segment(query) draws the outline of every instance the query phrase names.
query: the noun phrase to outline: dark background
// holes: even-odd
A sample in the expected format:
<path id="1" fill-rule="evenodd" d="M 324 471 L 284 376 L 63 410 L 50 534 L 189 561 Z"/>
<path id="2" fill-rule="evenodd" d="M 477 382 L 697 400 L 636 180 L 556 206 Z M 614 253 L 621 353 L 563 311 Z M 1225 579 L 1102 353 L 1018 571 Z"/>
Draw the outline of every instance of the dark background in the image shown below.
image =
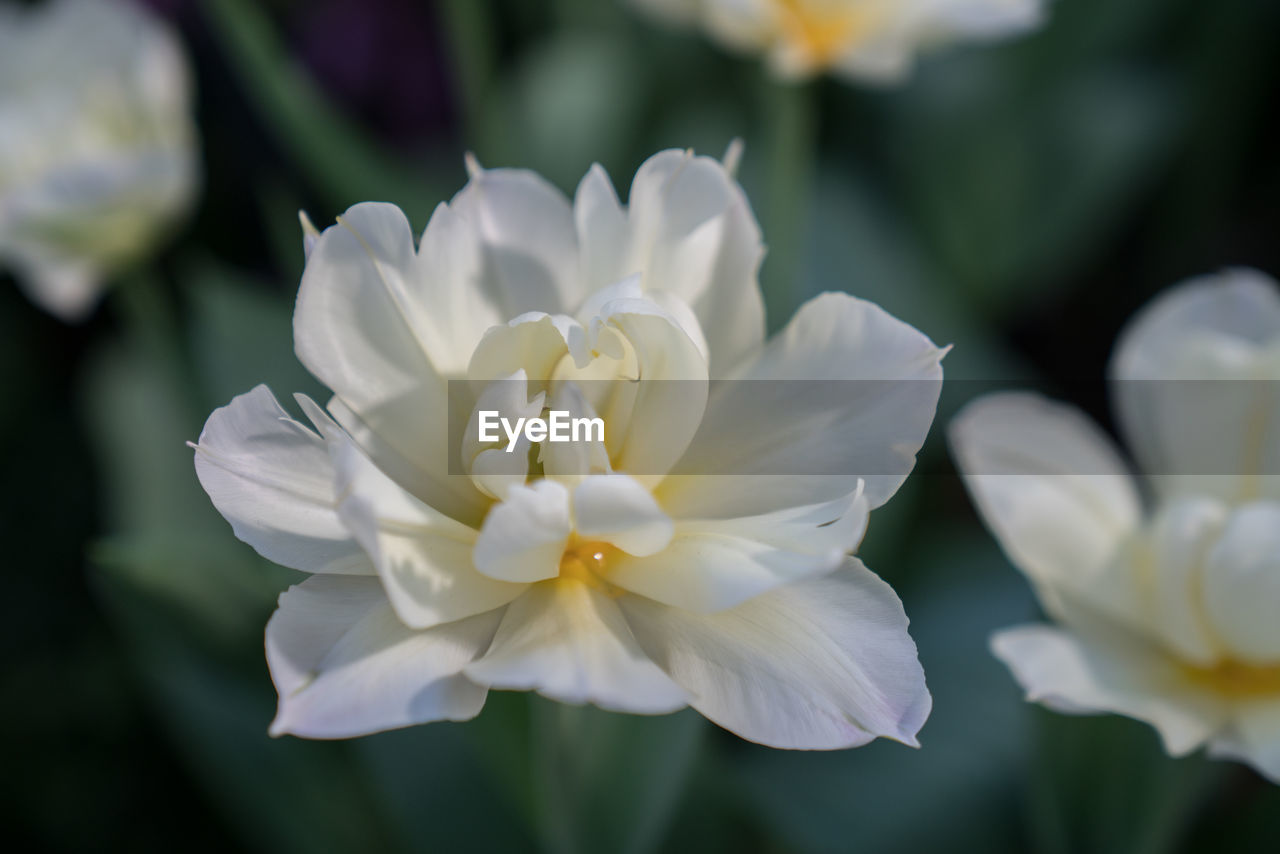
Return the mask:
<path id="1" fill-rule="evenodd" d="M 1109 425 L 1102 375 L 1116 332 L 1144 301 L 1180 279 L 1242 264 L 1280 274 L 1280 4 L 1266 0 L 1060 0 L 1043 32 L 993 48 L 965 46 L 928 58 L 905 87 L 871 91 L 828 79 L 796 91 L 769 79 L 756 58 L 729 56 L 697 34 L 670 31 L 609 0 L 319 0 L 154 2 L 179 28 L 192 55 L 206 168 L 203 200 L 181 233 L 143 276 L 161 283 L 160 300 L 132 297 L 127 278 L 87 323 L 68 327 L 34 309 L 12 285 L 0 286 L 0 541 L 4 546 L 1 807 L 7 835 L 22 847 L 58 850 L 506 850 L 987 851 L 1280 851 L 1280 791 L 1240 765 L 1164 757 L 1150 728 L 1121 718 L 1063 718 L 1023 704 L 1010 675 L 985 652 L 991 630 L 1036 616 L 1030 591 L 977 521 L 946 462 L 942 428 L 980 381 L 1013 382 L 1069 398 Z M 485 164 L 533 167 L 568 191 L 597 159 L 622 190 L 650 153 L 673 145 L 718 155 L 735 135 L 747 142 L 742 177 L 773 250 L 762 272 L 774 329 L 809 295 L 837 288 L 874 300 L 955 351 L 945 360 L 949 385 L 918 476 L 874 519 L 862 554 L 903 596 L 936 704 L 919 752 L 889 743 L 833 754 L 779 753 L 742 742 L 687 713 L 652 720 L 557 708 L 528 696 L 494 693 L 480 718 L 332 744 L 266 738 L 275 699 L 262 655 L 261 629 L 291 572 L 265 564 L 234 537 L 198 489 L 186 447 L 211 409 L 262 380 L 280 394 L 316 388 L 292 358 L 288 318 L 303 259 L 295 212 L 304 207 L 321 227 L 349 204 L 370 198 L 398 202 L 420 229 L 432 207 L 463 186 L 462 151 L 473 150 Z"/>

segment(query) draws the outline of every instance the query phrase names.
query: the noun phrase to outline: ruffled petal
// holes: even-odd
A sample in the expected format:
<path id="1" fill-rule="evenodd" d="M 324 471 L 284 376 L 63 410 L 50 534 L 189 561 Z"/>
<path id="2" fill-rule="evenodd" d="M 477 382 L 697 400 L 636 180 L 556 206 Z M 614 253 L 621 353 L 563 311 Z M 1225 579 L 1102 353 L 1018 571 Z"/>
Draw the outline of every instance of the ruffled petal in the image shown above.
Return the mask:
<path id="1" fill-rule="evenodd" d="M 618 600 L 642 649 L 693 697 L 689 704 L 714 722 L 749 740 L 777 748 L 836 749 L 861 745 L 881 736 L 917 746 L 916 735 L 930 712 L 931 700 L 900 601 L 890 587 L 851 557 L 842 569 L 826 577 L 792 584 L 754 598 L 731 610 L 709 615 L 691 613 L 636 596 L 625 596 Z"/>

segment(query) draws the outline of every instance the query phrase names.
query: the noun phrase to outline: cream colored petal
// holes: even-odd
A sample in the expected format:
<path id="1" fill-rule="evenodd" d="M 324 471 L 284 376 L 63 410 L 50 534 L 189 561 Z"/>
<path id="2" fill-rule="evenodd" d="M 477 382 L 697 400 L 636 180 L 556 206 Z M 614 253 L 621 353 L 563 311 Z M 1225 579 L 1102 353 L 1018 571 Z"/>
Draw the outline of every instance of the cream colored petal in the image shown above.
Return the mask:
<path id="1" fill-rule="evenodd" d="M 373 566 L 337 513 L 334 470 L 323 438 L 289 416 L 265 385 L 260 385 L 211 413 L 195 448 L 195 469 L 202 485 L 221 514 L 230 522 L 236 535 L 270 561 L 308 572 L 372 574 Z M 339 430 L 317 407 L 310 414 L 320 429 Z"/>
<path id="2" fill-rule="evenodd" d="M 758 516 L 724 520 L 679 520 L 670 545 L 648 557 L 614 556 L 608 567 L 608 582 L 667 605 L 694 612 L 709 613 L 730 609 L 780 586 L 835 571 L 861 540 L 869 517 L 866 499 L 857 492 L 831 503 L 782 510 Z"/>
<path id="3" fill-rule="evenodd" d="M 783 332 L 724 382 L 715 383 L 697 433 L 679 464 L 657 490 L 662 506 L 678 518 L 733 518 L 834 500 L 853 492 L 862 480 L 872 508 L 885 503 L 908 476 L 931 425 L 942 384 L 941 351 L 926 336 L 872 304 L 844 294 L 825 294 L 805 303 Z"/>
<path id="4" fill-rule="evenodd" d="M 1162 496 L 1213 495 L 1228 501 L 1280 498 L 1280 394 L 1275 387 L 1280 377 L 1280 291 L 1273 279 L 1253 270 L 1234 270 L 1186 282 L 1159 295 L 1132 320 L 1121 336 L 1109 371 L 1116 410 L 1130 447 Z"/>
<path id="5" fill-rule="evenodd" d="M 754 598 L 730 610 L 707 616 L 669 607 L 638 596 L 622 596 L 618 601 L 642 649 L 692 696 L 690 704 L 709 719 L 744 738 L 777 748 L 836 749 L 861 745 L 881 736 L 913 745 L 932 705 L 900 601 L 889 587 L 852 557 L 841 570 L 825 577 L 791 584 Z"/>
<path id="6" fill-rule="evenodd" d="M 1181 678 L 1174 663 L 1150 645 L 1117 633 L 1105 638 L 1088 638 L 1045 625 L 1027 625 L 999 631 L 991 639 L 992 652 L 1009 667 L 1026 692 L 1028 701 L 1039 702 L 1057 711 L 1075 714 L 1116 713 L 1144 721 L 1156 728 L 1169 755 L 1180 756 L 1193 751 L 1214 736 L 1226 722 L 1227 711 L 1215 697 L 1180 686 Z"/>
<path id="7" fill-rule="evenodd" d="M 966 406 L 953 420 L 949 432 L 953 454 L 970 495 L 1012 562 L 1037 585 L 1082 589 L 1103 575 L 1139 524 L 1141 510 L 1136 489 L 1114 447 L 1101 431 L 1077 410 L 1031 393 L 1003 393 L 986 396 Z"/>
<path id="8" fill-rule="evenodd" d="M 574 489 L 573 496 L 575 532 L 583 539 L 606 542 L 631 555 L 641 556 L 652 555 L 665 549 L 672 539 L 674 528 L 672 521 L 662 510 L 647 489 L 634 479 L 622 474 L 607 474 L 588 477 Z"/>
<path id="9" fill-rule="evenodd" d="M 1262 502 L 1241 507 L 1228 518 L 1220 540 L 1207 552 L 1203 573 L 1203 607 L 1215 633 L 1226 646 L 1229 657 L 1261 666 L 1280 666 L 1280 503 Z"/>
<path id="10" fill-rule="evenodd" d="M 291 734 L 309 738 L 347 738 L 437 720 L 466 720 L 477 715 L 483 704 L 488 690 L 461 675 L 462 669 L 489 645 L 503 612 L 496 611 L 422 631 L 411 630 L 398 620 L 376 579 L 345 576 L 315 576 L 285 592 L 266 629 L 267 660 L 279 695 L 279 709 L 269 731 L 273 735 Z"/>
<path id="11" fill-rule="evenodd" d="M 564 486 L 554 481 L 544 479 L 509 489 L 506 499 L 492 508 L 487 516 L 475 545 L 473 560 L 477 571 L 491 578 L 514 582 L 533 582 L 553 578 L 559 574 L 559 565 L 572 529 L 569 493 Z"/>
<path id="12" fill-rule="evenodd" d="M 519 595 L 525 587 L 484 576 L 472 566 L 472 552 L 477 539 L 477 532 L 425 504 L 384 475 L 353 442 L 342 437 L 329 443 L 340 493 L 338 512 L 345 525 L 352 531 L 373 562 L 396 614 L 410 628 L 423 629 L 497 609 Z"/>
<path id="13" fill-rule="evenodd" d="M 508 608 L 494 641 L 482 658 L 465 668 L 469 678 L 494 688 L 533 690 L 551 699 L 572 704 L 592 703 L 604 709 L 643 714 L 663 714 L 686 706 L 688 696 L 642 653 L 614 599 L 576 579 L 563 579 L 536 585 Z"/>

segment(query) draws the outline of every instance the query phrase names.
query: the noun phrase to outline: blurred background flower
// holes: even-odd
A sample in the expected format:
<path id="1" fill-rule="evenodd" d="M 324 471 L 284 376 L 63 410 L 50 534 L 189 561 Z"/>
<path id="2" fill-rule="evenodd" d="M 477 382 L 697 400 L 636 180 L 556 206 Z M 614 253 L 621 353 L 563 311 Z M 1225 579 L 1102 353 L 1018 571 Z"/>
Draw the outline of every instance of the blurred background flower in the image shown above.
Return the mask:
<path id="1" fill-rule="evenodd" d="M 80 320 L 94 305 L 107 279 L 143 258 L 185 215 L 195 194 L 198 177 L 197 133 L 191 115 L 188 73 L 180 44 L 167 25 L 126 0 L 57 0 L 34 9 L 0 5 L 0 259 L 13 267 L 20 283 L 36 303 L 66 320 Z"/>
<path id="2" fill-rule="evenodd" d="M 700 25 L 714 38 L 732 49 L 764 54 L 771 68 L 785 78 L 803 78 L 826 72 L 855 81 L 888 82 L 899 80 L 911 70 L 917 51 L 951 41 L 988 40 L 1023 33 L 1040 24 L 1046 0 L 631 0 L 636 6 L 678 24 Z"/>
<path id="3" fill-rule="evenodd" d="M 692 147 L 715 154 L 742 136 L 741 180 L 770 241 L 760 275 L 774 330 L 808 298 L 834 287 L 877 302 L 951 350 L 938 423 L 983 391 L 1026 387 L 1075 404 L 1111 433 L 1105 369 L 1120 328 L 1170 282 L 1237 265 L 1280 272 L 1279 7 L 1270 0 L 1061 0 L 1041 27 L 1019 38 L 922 54 L 910 78 L 887 90 L 816 78 L 795 102 L 758 58 L 718 50 L 699 33 L 652 25 L 620 0 L 438 0 L 420 5 L 424 40 L 398 54 L 400 73 L 445 89 L 441 122 L 379 118 L 418 103 L 375 106 L 369 89 L 331 95 L 320 60 L 341 64 L 347 29 L 331 29 L 329 47 L 302 48 L 314 4 L 293 0 L 156 0 L 184 39 L 194 70 L 205 179 L 201 204 L 161 253 L 84 324 L 67 327 L 33 306 L 15 286 L 0 287 L 1 511 L 9 554 L 3 602 L 5 809 L 17 845 L 55 850 L 253 848 L 276 851 L 441 849 L 843 851 L 1257 851 L 1280 845 L 1280 789 L 1242 764 L 1167 757 L 1150 726 L 1118 716 L 1068 717 L 1023 702 L 1017 683 L 986 648 L 992 631 L 1039 618 L 1034 595 L 975 515 L 937 434 L 924 444 L 916 474 L 874 518 L 862 556 L 901 594 L 935 703 L 918 752 L 881 742 L 841 753 L 780 752 L 749 745 L 689 714 L 640 718 L 579 709 L 561 720 L 544 700 L 493 691 L 481 717 L 330 744 L 264 736 L 276 702 L 262 654 L 263 630 L 280 590 L 300 580 L 236 543 L 192 476 L 189 448 L 209 411 L 259 382 L 327 399 L 291 352 L 291 312 L 303 266 L 295 212 L 326 222 L 361 199 L 393 201 L 419 224 L 465 180 L 460 155 L 471 149 L 487 167 L 530 167 L 567 192 L 595 159 L 615 175 L 632 174 L 654 150 Z M 373 25 L 366 80 L 387 80 L 392 27 Z M 549 726 L 573 737 L 552 742 L 531 735 Z"/>
<path id="4" fill-rule="evenodd" d="M 1129 446 L 1144 463 L 1157 503 L 1144 512 L 1138 488 L 1111 442 L 1077 410 L 1032 394 L 1004 393 L 983 397 L 966 406 L 950 426 L 950 437 L 961 473 L 980 511 L 1011 559 L 1034 585 L 1043 608 L 1062 628 L 1034 624 L 999 631 L 991 645 L 1032 699 L 1064 713 L 1123 713 L 1156 726 L 1170 755 L 1181 756 L 1207 744 L 1210 754 L 1247 761 L 1274 781 L 1280 781 L 1280 507 L 1280 424 L 1275 393 L 1280 376 L 1280 291 L 1273 280 L 1251 271 L 1237 271 L 1184 284 L 1154 300 L 1122 334 L 1112 370 L 1114 393 Z"/>

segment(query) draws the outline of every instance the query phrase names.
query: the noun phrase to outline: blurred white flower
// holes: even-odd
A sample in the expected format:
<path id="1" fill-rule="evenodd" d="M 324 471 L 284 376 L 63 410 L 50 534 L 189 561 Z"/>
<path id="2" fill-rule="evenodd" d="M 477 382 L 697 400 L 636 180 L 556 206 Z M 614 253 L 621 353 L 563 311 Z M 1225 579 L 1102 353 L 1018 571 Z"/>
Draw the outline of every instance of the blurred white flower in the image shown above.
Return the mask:
<path id="1" fill-rule="evenodd" d="M 995 634 L 992 649 L 1011 669 L 1032 700 L 1072 713 L 1116 712 L 1156 726 L 1170 755 L 1181 755 L 1207 744 L 1211 754 L 1245 760 L 1274 781 L 1280 781 L 1280 484 L 1275 474 L 1280 453 L 1280 289 L 1263 274 L 1242 270 L 1184 284 L 1159 297 L 1138 316 L 1121 338 L 1110 371 L 1121 425 L 1155 498 L 1145 513 L 1136 482 L 1105 435 L 1078 411 L 1031 394 L 994 394 L 970 404 L 951 424 L 950 437 L 959 467 L 980 511 L 1014 564 L 1028 577 L 1056 626 L 1030 624 Z"/>
<path id="2" fill-rule="evenodd" d="M 764 54 L 778 75 L 799 79 L 827 72 L 853 80 L 892 83 L 908 75 L 918 51 L 950 42 L 969 40 L 991 40 L 1024 33 L 1042 24 L 1046 0 L 630 0 L 633 4 L 675 23 L 703 27 L 713 38 L 733 49 Z"/>
<path id="3" fill-rule="evenodd" d="M 79 319 L 95 305 L 105 277 L 142 257 L 190 206 L 197 184 L 196 132 L 190 113 L 188 76 L 179 42 L 166 26 L 143 8 L 125 0 L 54 0 L 31 9 L 0 5 L 0 264 L 9 265 L 34 302 L 66 320 Z"/>
<path id="4" fill-rule="evenodd" d="M 532 172 L 471 167 L 471 181 L 448 205 L 440 204 L 418 243 L 397 207 L 357 204 L 321 234 L 307 236 L 308 257 L 293 324 L 300 360 L 334 392 L 327 411 L 299 397 L 311 428 L 289 416 L 262 386 L 212 414 L 197 445 L 196 468 L 204 488 L 240 537 L 269 559 L 314 574 L 284 594 L 267 630 L 268 661 L 281 699 L 272 733 L 335 738 L 478 713 L 489 688 L 532 690 L 559 701 L 638 713 L 665 713 L 687 705 L 745 738 L 782 748 L 841 748 L 883 736 L 913 744 L 931 703 L 901 605 L 893 591 L 852 556 L 872 509 L 887 500 L 905 479 L 930 426 L 941 384 L 941 352 L 922 334 L 870 304 L 842 294 L 824 294 L 803 307 L 782 334 L 766 343 L 756 272 L 764 250 L 744 193 L 720 161 L 668 150 L 642 164 L 623 206 L 603 169 L 592 167 L 572 202 Z M 515 455 L 478 440 L 477 410 L 536 416 L 548 408 L 598 416 L 607 424 L 603 444 L 541 446 Z M 851 381 L 844 397 L 807 396 L 791 379 Z"/>

